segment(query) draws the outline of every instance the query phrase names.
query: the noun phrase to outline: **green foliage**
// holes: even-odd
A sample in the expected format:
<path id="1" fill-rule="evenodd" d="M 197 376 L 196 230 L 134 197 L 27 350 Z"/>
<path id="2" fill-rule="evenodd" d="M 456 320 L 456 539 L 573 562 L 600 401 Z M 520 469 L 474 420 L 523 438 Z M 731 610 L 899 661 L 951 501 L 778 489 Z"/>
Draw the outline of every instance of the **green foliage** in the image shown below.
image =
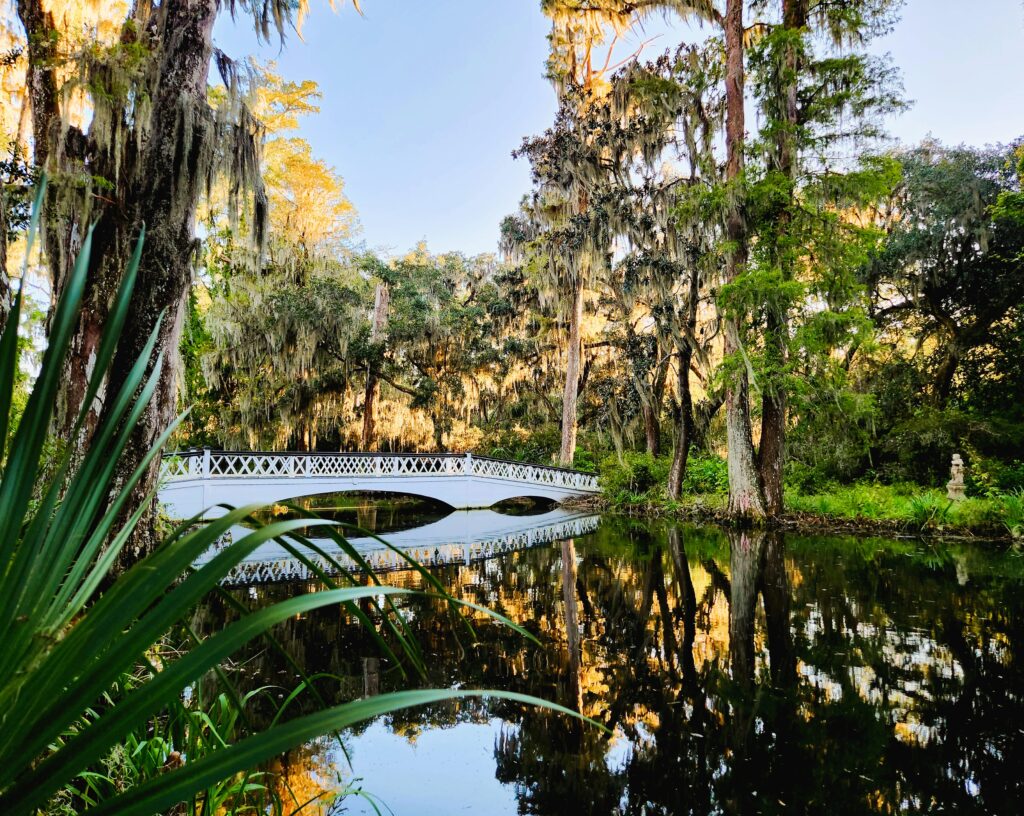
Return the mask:
<path id="1" fill-rule="evenodd" d="M 953 502 L 935 493 L 926 493 L 910 498 L 910 515 L 914 525 L 922 530 L 941 526 L 953 505 Z"/>
<path id="2" fill-rule="evenodd" d="M 630 452 L 624 453 L 621 462 L 617 456 L 611 455 L 601 461 L 599 469 L 600 483 L 606 497 L 614 504 L 641 502 L 662 495 L 667 479 L 670 463 L 667 458 L 656 458 L 645 452 Z"/>
<path id="3" fill-rule="evenodd" d="M 536 428 L 527 433 L 508 428 L 497 428 L 487 431 L 483 439 L 475 450 L 489 457 L 541 463 L 551 461 L 558 453 L 560 442 L 560 430 L 556 425 L 548 424 Z"/>
<path id="4" fill-rule="evenodd" d="M 1024 539 L 1024 490 L 1018 490 L 1001 497 L 1003 523 L 1010 534 L 1017 541 Z"/>
<path id="5" fill-rule="evenodd" d="M 728 490 L 728 469 L 726 461 L 719 457 L 711 455 L 705 456 L 698 456 L 690 455 L 688 462 L 682 488 L 684 494 L 726 494 Z"/>
<path id="6" fill-rule="evenodd" d="M 971 456 L 968 461 L 965 478 L 969 495 L 991 498 L 1024 490 L 1024 461 L 1016 460 L 1005 462 L 997 459 Z"/>
<path id="7" fill-rule="evenodd" d="M 156 387 L 162 368 L 152 357 L 158 327 L 118 393 L 107 394 L 109 413 L 73 466 L 71 449 L 64 452 L 38 503 L 32 499 L 42 472 L 43 451 L 56 394 L 83 293 L 93 237 L 87 233 L 72 276 L 54 312 L 48 346 L 24 414 L 7 451 L 0 450 L 0 697 L 0 811 L 11 816 L 28 816 L 72 788 L 75 807 L 99 814 L 160 813 L 191 799 L 189 812 L 217 804 L 201 793 L 309 739 L 395 709 L 466 696 L 476 692 L 444 690 L 394 693 L 339 705 L 282 723 L 228 744 L 208 739 L 208 751 L 172 768 L 156 765 L 169 745 L 151 741 L 159 724 L 185 715 L 183 697 L 239 648 L 284 619 L 339 604 L 368 627 L 387 656 L 401 666 L 423 671 L 422 658 L 389 599 L 407 591 L 377 584 L 371 573 L 365 586 L 338 587 L 294 542 L 315 546 L 298 534 L 301 528 L 320 527 L 351 557 L 360 557 L 327 521 L 306 517 L 278 521 L 257 527 L 198 567 L 191 566 L 235 525 L 252 520 L 250 508 L 236 509 L 211 522 L 178 524 L 154 552 L 113 580 L 110 571 L 148 504 L 128 507 L 128 497 L 174 429 L 167 429 L 125 483 L 114 485 L 116 464 Z M 326 587 L 247 614 L 180 654 L 160 649 L 161 639 L 187 621 L 195 607 L 239 561 L 273 538 L 317 573 Z M 108 370 L 128 309 L 142 249 L 141 235 L 99 343 L 83 406 L 89 408 Z M 18 362 L 18 320 L 23 301 L 20 291 L 0 343 L 0 446 L 7 437 Z M 229 686 L 223 690 L 235 711 L 225 715 L 221 731 L 232 731 L 242 704 Z M 399 644 L 402 661 L 369 621 L 364 604 Z M 172 748 L 182 753 L 190 747 L 179 729 Z M 533 698 L 499 692 L 494 694 L 525 703 Z M 197 739 L 203 729 L 183 729 Z"/>
<path id="8" fill-rule="evenodd" d="M 786 491 L 787 507 L 792 511 L 845 520 L 868 520 L 898 523 L 913 531 L 967 530 L 986 535 L 1000 534 L 1010 515 L 1012 508 L 1012 500 L 1008 503 L 1005 497 L 987 498 L 970 498 L 957 502 L 951 502 L 942 490 L 928 490 L 906 482 L 889 485 L 873 483 L 858 483 L 846 486 L 832 484 L 814 493 L 803 493 L 796 490 Z"/>
<path id="9" fill-rule="evenodd" d="M 874 484 L 860 483 L 844 487 L 833 485 L 825 492 L 806 495 L 791 491 L 786 494 L 787 507 L 797 512 L 805 512 L 848 519 L 863 518 L 875 520 L 893 520 L 909 517 L 913 497 L 899 494 L 886 486 Z"/>
<path id="10" fill-rule="evenodd" d="M 1020 314 L 1024 289 L 1024 223 L 1012 204 L 1020 194 L 1019 144 L 979 149 L 965 147 L 949 148 L 932 141 L 898 155 L 904 177 L 892 196 L 886 236 L 861 272 L 871 298 L 882 354 L 866 360 L 867 384 L 878 400 L 874 466 L 892 478 L 910 478 L 932 484 L 945 480 L 952 451 L 972 449 L 977 455 L 970 464 L 994 473 L 998 468 L 978 460 L 989 459 L 1005 463 L 1024 457 L 1024 414 L 1022 410 L 1024 327 Z M 989 482 L 979 473 L 971 492 L 987 493 L 1006 488 Z"/>
<path id="11" fill-rule="evenodd" d="M 597 471 L 597 463 L 594 456 L 590 451 L 577 446 L 575 453 L 572 467 L 577 470 L 593 473 Z"/>
<path id="12" fill-rule="evenodd" d="M 195 288 L 189 291 L 183 328 L 179 348 L 181 357 L 183 381 L 180 394 L 184 409 L 187 405 L 190 409 L 179 430 L 182 444 L 178 447 L 206 447 L 215 445 L 215 438 L 211 432 L 215 421 L 214 406 L 208 395 L 208 387 L 202 369 L 202 358 L 212 351 L 212 338 L 199 308 L 197 292 Z"/>

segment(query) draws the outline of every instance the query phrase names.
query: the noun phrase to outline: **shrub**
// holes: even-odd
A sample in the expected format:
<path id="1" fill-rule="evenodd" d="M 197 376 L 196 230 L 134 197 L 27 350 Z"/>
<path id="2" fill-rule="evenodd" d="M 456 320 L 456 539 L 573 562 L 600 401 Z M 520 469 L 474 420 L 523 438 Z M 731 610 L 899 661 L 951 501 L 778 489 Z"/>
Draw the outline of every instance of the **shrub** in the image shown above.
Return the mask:
<path id="1" fill-rule="evenodd" d="M 626 503 L 651 498 L 651 494 L 663 490 L 667 480 L 670 462 L 667 458 L 656 458 L 645 452 L 629 452 L 624 453 L 621 461 L 614 455 L 606 457 L 601 463 L 599 472 L 601 484 L 607 498 L 614 503 Z"/>
<path id="2" fill-rule="evenodd" d="M 910 499 L 910 517 L 913 524 L 922 530 L 942 525 L 953 506 L 953 502 L 935 493 L 930 492 L 917 495 Z"/>
<path id="3" fill-rule="evenodd" d="M 542 427 L 528 430 L 519 427 L 498 429 L 487 432 L 481 442 L 475 446 L 475 451 L 479 454 L 497 458 L 538 463 L 550 462 L 557 456 L 560 446 L 560 431 L 556 425 L 546 425 Z"/>
<path id="4" fill-rule="evenodd" d="M 997 498 L 1005 494 L 1013 493 L 1024 489 L 1024 462 L 1016 460 L 1009 463 L 987 458 L 977 457 L 967 466 L 965 479 L 969 495 Z"/>
<path id="5" fill-rule="evenodd" d="M 597 464 L 594 455 L 589 451 L 582 448 L 578 448 L 575 453 L 573 467 L 578 470 L 592 473 L 597 471 Z"/>
<path id="6" fill-rule="evenodd" d="M 728 470 L 727 463 L 724 459 L 714 456 L 694 456 L 689 459 L 683 485 L 683 492 L 691 494 L 728 494 Z"/>

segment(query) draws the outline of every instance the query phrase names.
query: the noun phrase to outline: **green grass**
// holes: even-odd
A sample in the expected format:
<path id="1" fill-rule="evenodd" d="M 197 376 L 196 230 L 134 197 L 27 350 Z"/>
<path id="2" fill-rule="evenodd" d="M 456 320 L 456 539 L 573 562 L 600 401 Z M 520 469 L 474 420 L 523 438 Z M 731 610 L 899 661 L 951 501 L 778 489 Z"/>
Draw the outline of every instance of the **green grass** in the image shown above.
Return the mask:
<path id="1" fill-rule="evenodd" d="M 970 497 L 958 502 L 950 501 L 943 490 L 908 486 L 859 483 L 845 486 L 830 486 L 829 491 L 810 495 L 792 491 L 786 493 L 787 511 L 848 520 L 879 521 L 901 523 L 909 529 L 930 531 L 957 530 L 980 532 L 999 531 L 1005 512 L 1003 498 L 984 498 Z"/>
<path id="2" fill-rule="evenodd" d="M 951 503 L 944 490 L 906 483 L 884 484 L 863 482 L 846 485 L 830 483 L 818 492 L 801 491 L 791 486 L 785 493 L 786 512 L 792 514 L 810 515 L 845 522 L 876 522 L 879 526 L 896 527 L 912 532 L 965 532 L 994 536 L 1009 534 L 1016 539 L 1024 539 L 1024 490 L 969 498 Z M 647 453 L 627 452 L 622 457 L 610 456 L 601 461 L 600 479 L 605 498 L 612 507 L 645 509 L 655 512 L 698 514 L 704 512 L 719 514 L 727 507 L 728 480 L 726 463 L 718 457 L 697 455 L 690 458 L 683 486 L 683 493 L 678 502 L 668 502 L 665 489 L 670 463 L 668 456 L 654 458 Z"/>

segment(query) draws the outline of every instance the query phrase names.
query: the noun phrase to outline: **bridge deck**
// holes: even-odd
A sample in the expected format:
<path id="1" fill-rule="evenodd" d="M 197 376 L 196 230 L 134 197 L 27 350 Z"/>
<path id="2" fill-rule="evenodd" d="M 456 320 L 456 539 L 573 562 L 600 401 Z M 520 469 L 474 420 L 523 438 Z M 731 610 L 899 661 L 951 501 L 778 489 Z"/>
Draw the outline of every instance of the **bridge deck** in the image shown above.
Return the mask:
<path id="1" fill-rule="evenodd" d="M 457 454 L 400 454 L 227 452 L 204 449 L 166 455 L 163 460 L 160 498 L 177 518 L 187 518 L 221 504 L 273 503 L 301 496 L 338 492 L 371 491 L 405 493 L 435 499 L 457 509 L 482 508 L 515 497 L 537 497 L 559 502 L 572 497 L 599 494 L 597 478 L 592 474 L 556 467 Z"/>

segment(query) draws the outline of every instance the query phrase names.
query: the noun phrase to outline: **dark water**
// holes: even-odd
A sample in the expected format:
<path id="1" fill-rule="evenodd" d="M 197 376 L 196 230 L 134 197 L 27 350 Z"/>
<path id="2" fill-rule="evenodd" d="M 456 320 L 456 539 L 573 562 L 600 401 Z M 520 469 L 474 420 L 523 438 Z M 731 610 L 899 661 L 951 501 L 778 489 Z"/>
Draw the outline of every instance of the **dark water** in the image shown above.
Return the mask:
<path id="1" fill-rule="evenodd" d="M 380 535 L 415 528 L 442 519 L 451 513 L 451 509 L 443 504 L 404 495 L 378 494 L 377 498 L 356 494 L 328 494 L 290 500 L 290 502 L 321 517 L 333 520 L 354 529 L 369 531 Z M 257 515 L 264 522 L 274 519 L 290 518 L 296 515 L 283 506 L 277 506 L 270 512 L 263 512 Z"/>
<path id="2" fill-rule="evenodd" d="M 605 518 L 596 534 L 478 562 L 431 568 L 452 595 L 499 610 L 537 635 L 541 646 L 474 613 L 475 643 L 438 600 L 414 596 L 401 606 L 425 654 L 427 680 L 404 680 L 368 634 L 339 609 L 323 609 L 278 627 L 279 642 L 309 671 L 335 675 L 318 686 L 329 703 L 413 685 L 509 689 L 561 702 L 609 726 L 611 736 L 556 713 L 498 700 L 473 700 L 397 712 L 333 739 L 314 742 L 274 766 L 293 789 L 309 796 L 342 780 L 370 792 L 400 816 L 455 813 L 490 814 L 920 813 L 1015 814 L 1024 811 L 1024 567 L 1020 558 L 975 547 L 866 539 L 737 534 L 718 530 Z M 270 720 L 274 700 L 298 683 L 286 660 L 265 647 L 247 654 L 238 681 L 246 688 L 273 684 L 280 688 L 254 701 L 254 718 Z M 311 584 L 278 585 L 241 590 L 238 595 L 256 606 L 315 589 Z M 373 813 L 367 800 L 347 795 L 331 812 Z M 232 614 L 217 603 L 202 612 L 202 627 L 218 626 Z M 411 571 L 388 574 L 386 582 L 419 588 L 423 577 Z"/>

